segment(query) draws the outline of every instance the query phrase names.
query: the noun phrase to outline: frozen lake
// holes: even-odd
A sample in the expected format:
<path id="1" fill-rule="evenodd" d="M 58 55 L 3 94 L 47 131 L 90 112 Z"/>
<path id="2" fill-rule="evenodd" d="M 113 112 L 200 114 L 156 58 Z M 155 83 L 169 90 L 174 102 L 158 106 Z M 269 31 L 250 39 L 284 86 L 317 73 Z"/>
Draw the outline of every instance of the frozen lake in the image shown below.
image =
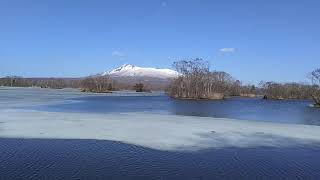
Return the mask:
<path id="1" fill-rule="evenodd" d="M 40 106 L 33 109 L 60 112 L 104 113 L 141 112 L 190 116 L 225 118 L 229 118 L 233 119 L 259 121 L 283 123 L 287 123 L 313 125 L 320 125 L 320 110 L 315 108 L 311 108 L 312 101 L 308 100 L 286 100 L 282 101 L 276 100 L 264 100 L 260 98 L 231 98 L 226 100 L 214 101 L 201 100 L 197 101 L 191 100 L 176 100 L 159 93 L 151 94 L 137 94 L 133 93 L 128 96 L 128 94 L 116 94 L 104 96 L 91 96 L 71 98 L 69 102 L 64 102 L 52 105 Z"/>
<path id="2" fill-rule="evenodd" d="M 254 179 L 262 176 L 271 179 L 319 179 L 320 165 L 319 159 L 320 141 L 320 110 L 309 107 L 310 101 L 266 101 L 259 99 L 234 98 L 223 101 L 178 101 L 169 98 L 160 93 L 142 94 L 127 92 L 108 94 L 84 94 L 72 89 L 62 90 L 39 89 L 33 88 L 0 88 L 0 166 L 0 179 L 42 179 L 46 178 L 57 179 L 218 179 Z"/>

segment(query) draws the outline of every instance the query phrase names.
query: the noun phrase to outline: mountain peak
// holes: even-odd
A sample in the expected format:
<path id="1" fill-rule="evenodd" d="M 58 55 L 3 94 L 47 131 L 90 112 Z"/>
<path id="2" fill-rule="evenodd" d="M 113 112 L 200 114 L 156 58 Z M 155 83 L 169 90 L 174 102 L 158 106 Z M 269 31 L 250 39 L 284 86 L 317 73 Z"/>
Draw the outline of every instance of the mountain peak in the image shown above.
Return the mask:
<path id="1" fill-rule="evenodd" d="M 135 67 L 135 65 L 129 64 L 122 64 L 124 65 L 120 66 L 120 68 L 131 68 Z"/>
<path id="2" fill-rule="evenodd" d="M 118 72 L 126 71 L 134 69 L 136 66 L 129 64 L 123 64 L 123 65 L 109 72 L 102 73 L 104 74 L 104 75 L 117 73 Z"/>

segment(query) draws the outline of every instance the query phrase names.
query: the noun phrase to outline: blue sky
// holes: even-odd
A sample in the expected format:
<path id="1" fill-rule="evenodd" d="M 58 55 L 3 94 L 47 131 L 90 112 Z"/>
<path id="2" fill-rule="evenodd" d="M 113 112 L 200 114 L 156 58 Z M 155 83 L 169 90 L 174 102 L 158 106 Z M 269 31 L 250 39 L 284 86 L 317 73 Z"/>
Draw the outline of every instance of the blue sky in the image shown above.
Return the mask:
<path id="1" fill-rule="evenodd" d="M 74 77 L 90 75 L 114 68 L 125 63 L 143 66 L 170 68 L 173 61 L 185 58 L 193 58 L 200 57 L 209 61 L 212 69 L 228 72 L 238 79 L 251 83 L 256 83 L 262 80 L 273 80 L 282 82 L 293 81 L 307 81 L 307 73 L 320 66 L 320 0 L 270 0 L 266 1 L 248 0 L 169 0 L 165 1 L 159 0 L 52 0 L 0 0 L 0 76 L 11 75 L 17 75 L 29 77 Z"/>

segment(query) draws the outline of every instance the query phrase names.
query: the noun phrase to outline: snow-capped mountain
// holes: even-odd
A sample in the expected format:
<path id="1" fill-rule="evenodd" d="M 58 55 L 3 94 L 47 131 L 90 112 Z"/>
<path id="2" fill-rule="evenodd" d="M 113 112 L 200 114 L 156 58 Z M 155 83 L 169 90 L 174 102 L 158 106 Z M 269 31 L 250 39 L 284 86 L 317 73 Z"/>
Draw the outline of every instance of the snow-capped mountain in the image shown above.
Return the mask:
<path id="1" fill-rule="evenodd" d="M 153 78 L 166 79 L 170 79 L 175 78 L 179 76 L 179 73 L 173 70 L 169 69 L 146 68 L 136 66 L 128 64 L 125 64 L 113 70 L 104 72 L 99 75 L 103 75 L 101 76 L 109 75 L 113 77 L 142 77 Z"/>

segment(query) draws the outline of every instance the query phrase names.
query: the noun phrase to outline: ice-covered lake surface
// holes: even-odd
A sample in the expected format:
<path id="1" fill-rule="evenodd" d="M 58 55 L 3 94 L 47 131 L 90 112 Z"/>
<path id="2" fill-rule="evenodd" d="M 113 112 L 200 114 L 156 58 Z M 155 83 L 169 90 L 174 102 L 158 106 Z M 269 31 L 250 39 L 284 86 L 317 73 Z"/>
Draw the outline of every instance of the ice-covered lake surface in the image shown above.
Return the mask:
<path id="1" fill-rule="evenodd" d="M 144 94 L 130 93 L 120 93 L 122 92 L 110 95 L 98 96 L 85 96 L 70 98 L 68 102 L 63 102 L 44 106 L 32 107 L 33 109 L 57 112 L 71 112 L 94 113 L 123 113 L 131 112 L 178 115 L 189 116 L 224 118 L 243 120 L 297 124 L 314 125 L 320 125 L 320 113 L 319 109 L 310 107 L 312 105 L 312 101 L 308 100 L 286 100 L 282 101 L 276 100 L 264 100 L 261 98 L 234 98 L 218 101 L 212 101 L 202 100 L 198 101 L 190 100 L 176 100 L 164 95 L 163 93 Z"/>
<path id="2" fill-rule="evenodd" d="M 109 94 L 87 94 L 71 89 L 57 90 L 33 88 L 0 88 L 0 179 L 165 179 L 256 179 L 257 177 L 269 179 L 320 179 L 320 125 L 320 109 L 310 108 L 311 101 L 266 101 L 259 99 L 251 99 L 235 98 L 223 101 L 179 101 L 168 98 L 161 93 L 141 93 L 125 92 Z"/>

